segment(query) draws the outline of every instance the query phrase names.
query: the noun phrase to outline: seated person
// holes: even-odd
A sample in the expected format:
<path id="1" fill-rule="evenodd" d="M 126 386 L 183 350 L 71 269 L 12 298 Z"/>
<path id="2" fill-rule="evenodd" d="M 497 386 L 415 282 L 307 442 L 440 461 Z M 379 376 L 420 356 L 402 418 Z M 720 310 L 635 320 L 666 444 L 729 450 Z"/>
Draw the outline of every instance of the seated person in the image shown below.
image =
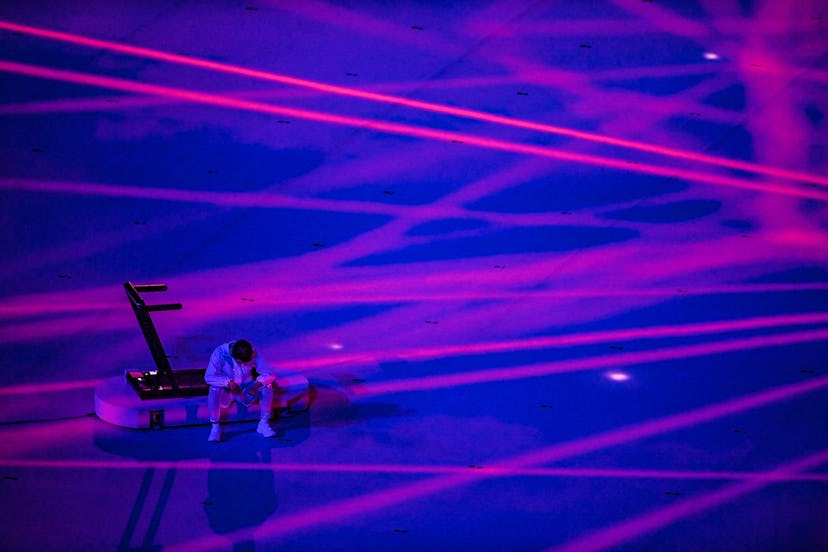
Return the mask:
<path id="1" fill-rule="evenodd" d="M 211 355 L 208 367 L 205 373 L 205 381 L 210 387 L 208 395 L 208 409 L 212 426 L 208 441 L 220 441 L 222 432 L 220 422 L 221 408 L 227 408 L 233 400 L 247 406 L 259 400 L 261 414 L 257 432 L 265 437 L 273 437 L 275 433 L 270 424 L 273 396 L 273 384 L 275 377 L 270 367 L 247 340 L 238 340 L 223 344 L 216 348 Z"/>

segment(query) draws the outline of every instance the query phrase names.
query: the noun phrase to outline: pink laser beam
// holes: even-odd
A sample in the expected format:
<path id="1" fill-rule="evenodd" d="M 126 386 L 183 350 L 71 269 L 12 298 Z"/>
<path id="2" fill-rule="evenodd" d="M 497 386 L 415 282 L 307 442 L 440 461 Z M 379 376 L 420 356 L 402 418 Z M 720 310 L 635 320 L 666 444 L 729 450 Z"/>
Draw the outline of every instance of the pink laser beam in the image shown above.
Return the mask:
<path id="1" fill-rule="evenodd" d="M 363 397 L 395 393 L 447 388 L 484 383 L 542 377 L 554 374 L 660 362 L 760 348 L 781 346 L 828 339 L 828 328 L 810 331 L 751 337 L 724 341 L 603 356 L 591 357 L 556 362 L 431 376 L 358 385 L 351 389 L 356 396 Z"/>
<path id="2" fill-rule="evenodd" d="M 1 29 L 84 46 L 109 50 L 131 55 L 172 63 L 181 64 L 263 80 L 312 89 L 328 93 L 384 103 L 401 105 L 407 107 L 541 132 L 548 133 L 676 158 L 756 173 L 788 180 L 809 182 L 828 185 L 828 178 L 815 174 L 805 173 L 669 148 L 551 125 L 520 120 L 476 111 L 332 85 L 304 79 L 168 53 L 161 51 L 18 24 L 0 20 Z"/>
<path id="3" fill-rule="evenodd" d="M 502 468 L 515 468 L 532 466 L 555 461 L 677 430 L 778 402 L 828 387 L 828 376 L 808 381 L 776 388 L 710 405 L 695 410 L 637 424 L 600 434 L 556 445 L 537 451 L 494 464 Z M 374 511 L 479 481 L 486 471 L 469 470 L 470 473 L 446 476 L 375 492 L 293 514 L 284 515 L 275 520 L 266 522 L 256 531 L 257 538 L 274 537 L 311 528 L 319 524 L 344 519 L 370 511 Z M 211 536 L 189 541 L 171 549 L 175 551 L 202 550 L 226 545 L 226 541 L 217 536 Z"/>
<path id="4" fill-rule="evenodd" d="M 19 395 L 29 395 L 35 393 L 57 392 L 70 390 L 87 389 L 93 389 L 105 380 L 101 379 L 94 379 L 75 381 L 56 382 L 40 384 L 24 384 L 0 387 L 0 396 Z"/>
<path id="5" fill-rule="evenodd" d="M 452 355 L 483 354 L 506 351 L 580 345 L 603 342 L 616 342 L 621 340 L 657 339 L 672 337 L 702 335 L 726 332 L 805 324 L 816 324 L 828 322 L 828 312 L 785 316 L 758 317 L 746 319 L 696 323 L 692 324 L 645 327 L 544 337 L 466 345 L 451 346 L 395 352 L 393 356 L 410 360 L 428 358 L 436 358 Z"/>
<path id="6" fill-rule="evenodd" d="M 550 548 L 548 552 L 593 552 L 613 547 L 645 534 L 651 533 L 668 525 L 719 506 L 761 489 L 774 482 L 773 480 L 756 479 L 734 484 L 696 498 L 685 500 L 675 505 L 642 515 L 608 528 L 597 531 L 559 546 Z M 819 467 L 828 461 L 828 449 L 798 460 L 788 463 L 772 471 L 771 473 L 795 473 Z"/>
<path id="7" fill-rule="evenodd" d="M 483 148 L 542 157 L 647 174 L 788 195 L 824 201 L 828 201 L 828 194 L 809 189 L 799 189 L 692 171 L 643 163 L 630 163 L 626 161 L 591 155 L 568 152 L 545 147 L 511 142 L 414 126 L 311 111 L 233 98 L 212 94 L 148 84 L 116 78 L 74 72 L 0 60 L 0 70 L 28 76 L 56 80 L 106 88 L 169 97 L 192 102 L 310 120 L 323 123 L 341 125 L 387 133 L 448 142 L 457 142 Z"/>
<path id="8" fill-rule="evenodd" d="M 376 464 L 277 463 L 262 463 L 196 460 L 160 461 L 120 460 L 116 461 L 100 460 L 51 460 L 0 458 L 0 466 L 33 469 L 121 470 L 170 469 L 199 471 L 215 470 L 268 471 L 279 473 L 367 473 L 413 475 L 475 474 L 481 477 L 529 477 L 633 479 L 714 480 L 760 481 L 768 483 L 804 482 L 828 483 L 828 474 L 774 470 L 770 472 L 701 471 L 679 470 L 582 468 L 536 468 L 530 467 L 507 468 L 496 466 L 487 466 L 471 471 L 468 466 L 454 465 Z"/>

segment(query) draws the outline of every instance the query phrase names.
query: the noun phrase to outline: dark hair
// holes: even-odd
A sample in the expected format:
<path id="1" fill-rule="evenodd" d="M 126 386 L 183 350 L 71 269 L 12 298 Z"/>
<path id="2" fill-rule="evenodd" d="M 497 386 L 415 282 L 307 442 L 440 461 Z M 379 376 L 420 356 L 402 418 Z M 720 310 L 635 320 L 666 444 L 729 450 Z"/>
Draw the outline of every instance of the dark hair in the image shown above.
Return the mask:
<path id="1" fill-rule="evenodd" d="M 250 342 L 243 340 L 237 340 L 232 344 L 231 351 L 232 358 L 242 362 L 248 362 L 252 359 L 253 353 L 253 348 Z"/>

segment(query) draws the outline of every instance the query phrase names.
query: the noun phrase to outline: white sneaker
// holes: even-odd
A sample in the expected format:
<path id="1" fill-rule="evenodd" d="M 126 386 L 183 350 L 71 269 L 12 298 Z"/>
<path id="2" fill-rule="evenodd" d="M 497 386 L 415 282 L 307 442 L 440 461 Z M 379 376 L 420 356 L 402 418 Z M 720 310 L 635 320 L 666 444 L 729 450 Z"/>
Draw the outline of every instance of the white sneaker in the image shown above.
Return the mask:
<path id="1" fill-rule="evenodd" d="M 269 438 L 274 437 L 277 433 L 270 427 L 269 420 L 263 419 L 259 422 L 257 429 L 257 433 L 261 434 L 264 437 Z"/>
<path id="2" fill-rule="evenodd" d="M 221 441 L 222 434 L 222 430 L 220 424 L 212 424 L 211 432 L 208 438 L 208 442 L 217 442 Z"/>

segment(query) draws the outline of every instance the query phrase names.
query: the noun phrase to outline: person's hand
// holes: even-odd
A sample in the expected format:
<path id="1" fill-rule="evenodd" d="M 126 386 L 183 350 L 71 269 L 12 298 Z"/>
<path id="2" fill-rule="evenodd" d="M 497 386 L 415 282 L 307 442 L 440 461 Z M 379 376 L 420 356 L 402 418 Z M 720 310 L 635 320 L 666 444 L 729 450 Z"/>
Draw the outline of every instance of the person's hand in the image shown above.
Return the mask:
<path id="1" fill-rule="evenodd" d="M 228 387 L 231 392 L 235 394 L 237 394 L 241 392 L 241 387 L 234 381 L 232 380 L 228 382 Z"/>
<path id="2" fill-rule="evenodd" d="M 260 382 L 256 381 L 247 389 L 246 394 L 250 395 L 252 397 L 258 397 L 260 389 L 261 389 L 262 385 Z"/>

